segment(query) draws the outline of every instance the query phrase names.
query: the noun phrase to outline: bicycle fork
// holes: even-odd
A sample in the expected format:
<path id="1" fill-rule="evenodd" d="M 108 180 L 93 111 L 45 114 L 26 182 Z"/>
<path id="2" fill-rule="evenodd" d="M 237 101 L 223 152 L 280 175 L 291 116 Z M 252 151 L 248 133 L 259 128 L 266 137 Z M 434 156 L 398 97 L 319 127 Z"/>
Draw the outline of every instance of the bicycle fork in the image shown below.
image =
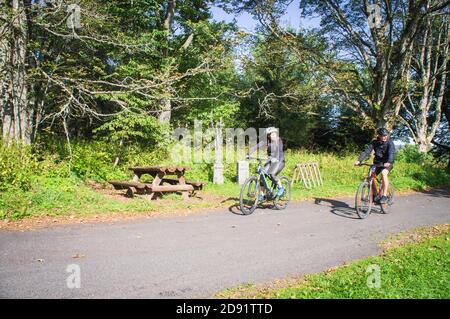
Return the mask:
<path id="1" fill-rule="evenodd" d="M 260 188 L 262 192 L 264 186 L 266 190 L 268 194 L 267 194 L 270 199 L 273 198 L 273 194 L 271 188 L 269 186 L 265 175 L 261 175 L 260 178 Z"/>

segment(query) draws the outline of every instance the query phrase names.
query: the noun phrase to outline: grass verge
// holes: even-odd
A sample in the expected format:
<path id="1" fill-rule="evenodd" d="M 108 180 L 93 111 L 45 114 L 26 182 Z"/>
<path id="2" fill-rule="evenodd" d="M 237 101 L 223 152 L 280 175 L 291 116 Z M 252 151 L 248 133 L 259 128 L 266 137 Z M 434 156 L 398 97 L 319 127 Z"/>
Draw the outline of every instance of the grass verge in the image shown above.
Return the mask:
<path id="1" fill-rule="evenodd" d="M 68 176 L 64 163 L 57 164 L 51 163 L 47 165 L 42 164 L 34 170 L 21 175 L 27 176 L 26 186 L 20 187 L 14 184 L 0 191 L 0 220 L 18 220 L 26 217 L 55 216 L 84 216 L 100 214 L 118 215 L 129 214 L 137 215 L 169 212 L 173 210 L 186 211 L 193 209 L 229 208 L 237 205 L 241 186 L 231 181 L 236 175 L 236 166 L 228 163 L 225 168 L 226 183 L 222 185 L 209 184 L 196 200 L 183 201 L 180 196 L 174 195 L 167 196 L 161 201 L 148 201 L 141 198 L 128 199 L 108 194 L 108 179 L 131 179 L 131 173 L 126 166 L 120 171 L 108 171 L 105 164 L 103 170 L 108 172 L 104 180 L 96 181 L 94 185 L 104 185 L 95 190 L 89 181 L 73 174 Z M 318 198 L 333 198 L 343 196 L 353 196 L 359 183 L 366 172 L 368 168 L 354 168 L 353 163 L 357 156 L 353 154 L 339 156 L 331 153 L 316 153 L 288 150 L 286 154 L 286 166 L 281 174 L 291 178 L 296 164 L 300 162 L 318 162 L 324 182 L 324 186 L 308 190 L 299 183 L 294 185 L 292 195 L 293 201 Z M 450 175 L 441 167 L 433 165 L 428 160 L 410 159 L 403 153 L 399 154 L 395 167 L 391 174 L 391 179 L 397 191 L 420 190 L 438 186 L 450 185 Z M 187 179 L 211 181 L 210 168 L 202 164 L 189 164 L 192 168 L 187 174 Z M 251 163 L 251 174 L 254 170 L 257 163 Z M 23 170 L 10 168 L 19 173 Z M 101 169 L 91 168 L 94 173 Z M 144 164 L 149 165 L 157 163 L 149 162 Z"/>
<path id="2" fill-rule="evenodd" d="M 450 298 L 450 270 L 448 266 L 450 259 L 450 228 L 448 224 L 431 227 L 419 228 L 392 236 L 380 244 L 384 252 L 379 256 L 371 257 L 357 261 L 316 274 L 312 274 L 290 279 L 276 281 L 268 284 L 258 285 L 244 285 L 226 290 L 217 294 L 216 298 L 273 298 L 282 299 L 291 298 L 295 299 L 328 298 L 434 298 Z M 377 281 L 376 269 L 379 269 L 379 281 Z"/>

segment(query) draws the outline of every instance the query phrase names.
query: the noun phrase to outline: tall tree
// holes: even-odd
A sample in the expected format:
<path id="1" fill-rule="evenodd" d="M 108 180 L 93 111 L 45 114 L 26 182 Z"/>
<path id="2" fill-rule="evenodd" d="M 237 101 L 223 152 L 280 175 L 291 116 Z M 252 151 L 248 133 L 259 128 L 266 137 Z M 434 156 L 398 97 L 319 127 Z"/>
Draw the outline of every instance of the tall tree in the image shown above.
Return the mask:
<path id="1" fill-rule="evenodd" d="M 269 32 L 265 34 L 259 33 L 254 39 L 250 58 L 245 60 L 243 64 L 244 76 L 244 82 L 248 88 L 251 88 L 251 94 L 242 100 L 242 117 L 247 119 L 247 125 L 257 127 L 275 126 L 279 127 L 285 141 L 292 147 L 313 147 L 321 141 L 313 137 L 312 132 L 317 125 L 320 115 L 318 111 L 320 107 L 326 108 L 329 104 L 330 100 L 323 90 L 324 85 L 320 70 L 316 70 L 309 60 L 300 59 L 299 56 L 291 54 L 290 50 L 284 45 L 284 41 Z M 298 43 L 305 47 L 314 47 L 318 50 L 325 47 L 316 33 L 300 33 L 296 34 Z"/>
<path id="2" fill-rule="evenodd" d="M 335 81 L 336 90 L 345 98 L 351 107 L 365 118 L 371 120 L 375 127 L 392 127 L 399 112 L 407 91 L 408 74 L 410 69 L 414 40 L 421 27 L 425 23 L 428 16 L 445 9 L 450 2 L 441 0 L 422 0 L 406 2 L 402 0 L 369 2 L 369 0 L 343 2 L 332 0 L 308 0 L 300 2 L 304 14 L 318 13 L 322 18 L 321 26 L 341 51 L 343 60 L 355 63 L 357 67 L 350 71 L 354 74 L 353 81 Z"/>
<path id="3" fill-rule="evenodd" d="M 30 143 L 31 129 L 30 115 L 32 111 L 29 107 L 28 102 L 27 63 L 28 25 L 27 16 L 27 12 L 31 4 L 31 0 L 27 1 L 23 0 L 0 1 L 2 24 L 0 34 L 0 67 L 2 76 L 0 83 L 1 96 L 0 101 L 2 136 L 6 142 L 13 140 Z"/>
<path id="4" fill-rule="evenodd" d="M 105 1 L 80 0 L 76 6 L 65 0 L 41 1 L 22 0 L 2 1 L 0 15 L 0 60 L 1 76 L 0 89 L 5 92 L 0 98 L 0 110 L 3 135 L 30 142 L 28 127 L 35 129 L 40 125 L 59 125 L 58 130 L 68 136 L 75 133 L 79 134 L 93 123 L 118 113 L 133 112 L 158 118 L 167 123 L 175 103 L 177 108 L 191 106 L 192 97 L 186 94 L 185 87 L 199 75 L 210 77 L 223 67 L 222 55 L 228 48 L 223 44 L 225 28 L 217 28 L 209 20 L 209 1 L 203 0 L 169 1 L 163 0 Z M 203 90 L 197 98 L 215 100 L 216 96 L 207 96 L 211 91 Z M 214 41 L 202 41 L 202 37 L 218 39 Z M 187 55 L 194 46 L 196 56 Z M 194 63 L 185 63 L 186 58 Z"/>
<path id="5" fill-rule="evenodd" d="M 431 149 L 433 140 L 439 125 L 445 107 L 444 102 L 444 97 L 446 86 L 447 72 L 450 42 L 449 41 L 450 25 L 448 16 L 428 16 L 425 24 L 415 41 L 415 48 L 411 65 L 410 78 L 407 95 L 400 113 L 400 118 L 404 124 L 409 130 L 411 135 L 418 147 L 420 152 L 426 152 Z"/>
<path id="6" fill-rule="evenodd" d="M 445 10 L 450 1 L 440 0 L 419 0 L 415 1 L 393 0 L 386 1 L 352 0 L 345 1 L 329 0 L 302 0 L 299 5 L 303 16 L 321 16 L 321 32 L 327 36 L 332 48 L 337 50 L 341 63 L 329 60 L 327 56 L 309 55 L 322 68 L 333 83 L 332 89 L 342 100 L 365 120 L 366 126 L 373 127 L 392 127 L 399 112 L 407 91 L 407 79 L 412 57 L 414 38 L 428 16 Z M 305 58 L 305 50 L 297 50 L 295 37 L 280 25 L 280 17 L 285 11 L 289 2 L 282 0 L 274 1 L 247 0 L 238 10 L 247 10 L 257 18 L 263 26 L 285 41 L 292 52 Z M 235 2 L 230 0 L 224 0 L 226 4 Z"/>

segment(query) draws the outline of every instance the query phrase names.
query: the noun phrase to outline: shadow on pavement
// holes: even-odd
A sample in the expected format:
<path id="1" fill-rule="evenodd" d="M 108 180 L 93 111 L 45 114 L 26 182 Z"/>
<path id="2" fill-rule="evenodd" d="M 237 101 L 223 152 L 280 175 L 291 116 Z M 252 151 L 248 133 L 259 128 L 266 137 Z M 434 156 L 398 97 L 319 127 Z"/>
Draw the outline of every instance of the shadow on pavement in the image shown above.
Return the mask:
<path id="1" fill-rule="evenodd" d="M 321 198 L 315 198 L 315 204 L 317 205 L 330 207 L 330 212 L 338 216 L 353 219 L 360 219 L 354 207 L 350 207 L 347 203 L 340 201 L 331 199 Z M 374 205 L 371 210 L 371 214 L 375 213 L 376 214 L 383 214 L 380 209 L 378 205 Z M 328 203 L 330 205 L 322 204 L 322 202 Z"/>
<path id="2" fill-rule="evenodd" d="M 230 197 L 232 198 L 228 198 L 221 202 L 223 203 L 227 201 L 236 201 L 235 203 L 228 208 L 228 210 L 232 213 L 236 215 L 244 216 L 248 216 L 244 214 L 243 214 L 241 210 L 240 209 L 239 198 L 238 198 Z M 262 203 L 264 204 L 258 204 L 258 205 L 253 213 L 257 212 L 257 210 L 262 209 L 273 209 L 275 205 L 264 202 Z"/>
<path id="3" fill-rule="evenodd" d="M 441 187 L 443 188 L 438 188 L 427 190 L 416 190 L 419 192 L 424 194 L 428 196 L 450 198 L 450 187 Z"/>
<path id="4" fill-rule="evenodd" d="M 347 203 L 340 201 L 331 199 L 317 198 L 315 200 L 315 204 L 317 205 L 330 207 L 330 212 L 338 216 L 348 218 L 355 219 L 359 219 L 359 217 L 356 212 L 356 210 L 352 207 L 350 207 Z"/>
<path id="5" fill-rule="evenodd" d="M 229 211 L 234 214 L 237 215 L 246 216 L 241 212 L 239 202 L 239 198 L 234 197 L 230 197 L 222 201 L 221 203 L 224 203 L 228 201 L 234 201 L 236 202 L 229 207 L 228 208 Z"/>

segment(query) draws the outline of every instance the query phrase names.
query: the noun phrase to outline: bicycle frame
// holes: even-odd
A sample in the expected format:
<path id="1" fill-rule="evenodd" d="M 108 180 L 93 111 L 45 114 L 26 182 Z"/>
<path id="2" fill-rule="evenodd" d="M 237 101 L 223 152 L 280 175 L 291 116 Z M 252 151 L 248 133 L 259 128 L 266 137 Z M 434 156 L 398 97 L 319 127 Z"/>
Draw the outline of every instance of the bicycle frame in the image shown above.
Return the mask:
<path id="1" fill-rule="evenodd" d="M 374 204 L 380 205 L 381 211 L 386 214 L 389 208 L 393 203 L 393 199 L 394 195 L 393 186 L 389 184 L 389 188 L 387 191 L 387 201 L 382 203 L 383 185 L 383 179 L 378 179 L 376 174 L 377 168 L 385 166 L 381 164 L 361 164 L 358 166 L 369 166 L 370 168 L 367 175 L 363 179 L 358 188 L 355 199 L 355 207 L 360 218 L 365 219 L 370 212 Z"/>
<path id="2" fill-rule="evenodd" d="M 271 188 L 268 183 L 268 181 L 267 179 L 271 180 L 273 184 L 273 181 L 270 176 L 264 168 L 261 163 L 261 161 L 259 158 L 258 161 L 257 174 L 259 175 L 258 182 L 258 186 L 260 186 L 260 181 L 262 181 L 263 185 L 269 193 L 270 197 L 274 196 L 273 195 Z"/>
<path id="3" fill-rule="evenodd" d="M 290 201 L 291 193 L 290 181 L 286 177 L 282 176 L 280 178 L 280 183 L 270 175 L 268 171 L 265 167 L 269 162 L 264 165 L 261 163 L 265 162 L 266 158 L 253 158 L 247 155 L 247 159 L 255 159 L 259 162 L 256 170 L 256 174 L 252 174 L 245 182 L 241 189 L 239 201 L 241 210 L 246 216 L 253 213 L 259 203 L 265 201 L 273 201 L 273 204 L 276 209 L 281 210 L 285 209 Z M 286 188 L 278 185 L 285 182 Z"/>
<path id="4" fill-rule="evenodd" d="M 382 190 L 382 182 L 381 180 L 379 184 L 377 179 L 376 170 L 377 166 L 375 165 L 370 165 L 370 168 L 367 176 L 366 179 L 369 184 L 370 194 L 369 193 L 370 197 L 369 199 L 372 203 L 374 198 L 373 195 L 374 190 L 375 192 L 375 196 L 378 198 Z"/>

